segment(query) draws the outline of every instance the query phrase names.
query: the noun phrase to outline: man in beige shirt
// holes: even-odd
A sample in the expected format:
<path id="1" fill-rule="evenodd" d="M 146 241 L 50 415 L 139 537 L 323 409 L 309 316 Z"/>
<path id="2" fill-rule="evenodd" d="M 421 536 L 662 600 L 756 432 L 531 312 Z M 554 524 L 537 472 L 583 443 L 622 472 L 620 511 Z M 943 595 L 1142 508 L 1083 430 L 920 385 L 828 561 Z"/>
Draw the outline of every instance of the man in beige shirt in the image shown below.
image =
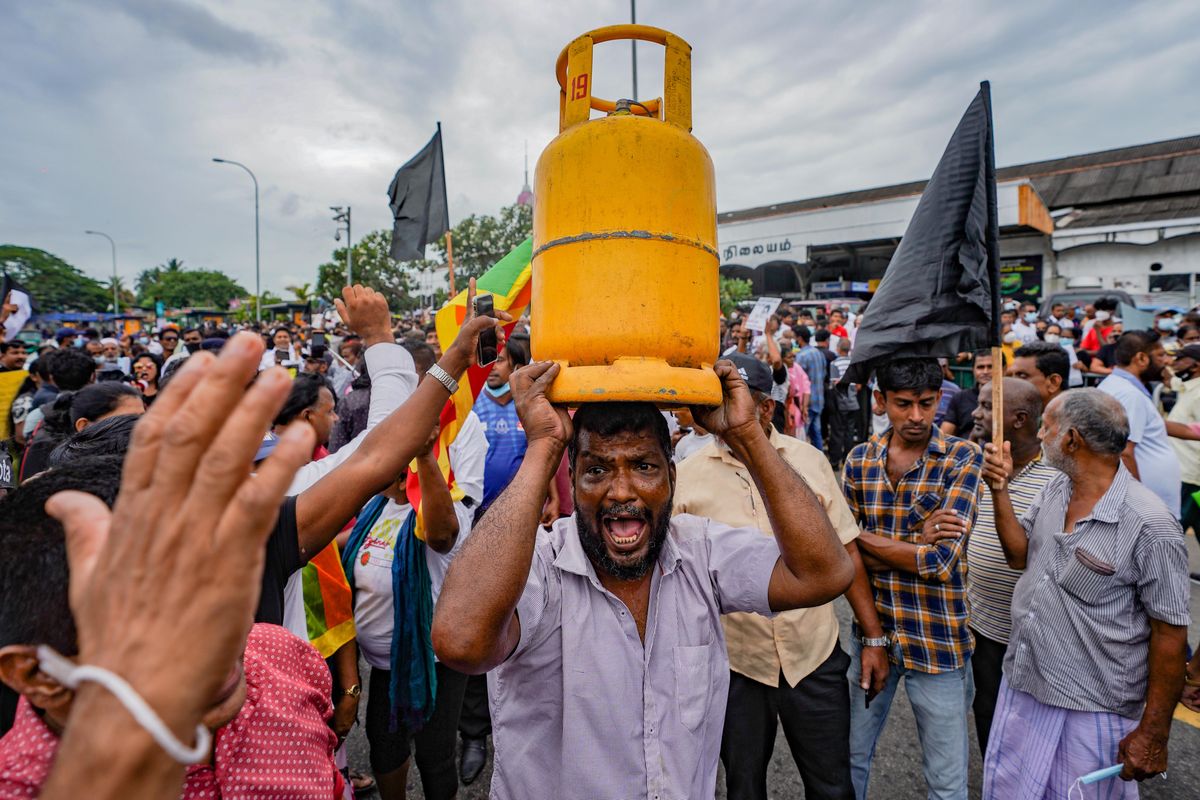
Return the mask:
<path id="1" fill-rule="evenodd" d="M 737 612 L 722 617 L 731 669 L 730 685 L 721 750 L 730 800 L 766 798 L 766 771 L 772 755 L 778 722 L 782 722 L 784 732 L 805 787 L 805 798 L 853 799 L 849 765 L 850 714 L 847 675 L 850 659 L 838 643 L 839 626 L 831 603 L 819 607 L 783 612 L 770 618 Z M 868 692 L 882 690 L 888 671 L 883 635 L 855 540 L 860 532 L 827 459 L 818 449 L 775 430 L 771 423 L 775 403 L 769 396 L 772 380 L 770 368 L 755 359 L 735 354 L 730 356 L 758 401 L 759 419 L 772 444 L 817 495 L 856 567 L 855 581 L 846 594 L 865 632 L 863 683 Z M 771 536 L 772 520 L 745 466 L 718 439 L 678 465 L 674 512 L 705 516 L 728 525 L 753 527 Z"/>

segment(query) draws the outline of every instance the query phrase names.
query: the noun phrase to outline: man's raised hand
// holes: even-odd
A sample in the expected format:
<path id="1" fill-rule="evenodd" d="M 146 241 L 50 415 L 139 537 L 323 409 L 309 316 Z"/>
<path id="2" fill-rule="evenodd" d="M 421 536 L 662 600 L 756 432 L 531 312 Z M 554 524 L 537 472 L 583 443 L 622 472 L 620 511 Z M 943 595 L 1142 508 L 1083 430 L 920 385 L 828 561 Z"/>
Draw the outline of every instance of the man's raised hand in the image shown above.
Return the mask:
<path id="1" fill-rule="evenodd" d="M 121 490 L 112 511 L 93 495 L 77 492 L 58 493 L 47 502 L 47 511 L 64 525 L 70 570 L 70 600 L 78 632 L 80 661 L 112 670 L 132 684 L 185 742 L 239 660 L 258 602 L 267 539 L 276 520 L 279 505 L 295 471 L 308 459 L 314 444 L 313 430 L 303 422 L 290 427 L 254 477 L 251 473 L 255 452 L 290 390 L 291 380 L 282 368 L 266 369 L 247 390 L 264 348 L 260 336 L 244 332 L 230 339 L 218 358 L 203 352 L 192 356 L 136 426 L 122 476 Z"/>
<path id="2" fill-rule="evenodd" d="M 691 406 L 692 415 L 700 426 L 731 444 L 740 438 L 762 432 L 757 415 L 757 407 L 748 387 L 737 369 L 731 361 L 723 359 L 714 364 L 714 370 L 722 384 L 722 403 L 715 407 Z"/>
<path id="3" fill-rule="evenodd" d="M 368 287 L 355 285 L 342 288 L 343 298 L 334 300 L 337 312 L 349 329 L 361 335 L 367 348 L 373 344 L 394 342 L 390 311 L 386 300 L 382 294 Z"/>
<path id="4" fill-rule="evenodd" d="M 514 372 L 509 380 L 518 416 L 525 431 L 527 442 L 531 445 L 538 440 L 547 440 L 564 448 L 572 437 L 572 423 L 566 408 L 551 404 L 546 394 L 561 369 L 557 363 L 544 361 L 530 363 Z"/>

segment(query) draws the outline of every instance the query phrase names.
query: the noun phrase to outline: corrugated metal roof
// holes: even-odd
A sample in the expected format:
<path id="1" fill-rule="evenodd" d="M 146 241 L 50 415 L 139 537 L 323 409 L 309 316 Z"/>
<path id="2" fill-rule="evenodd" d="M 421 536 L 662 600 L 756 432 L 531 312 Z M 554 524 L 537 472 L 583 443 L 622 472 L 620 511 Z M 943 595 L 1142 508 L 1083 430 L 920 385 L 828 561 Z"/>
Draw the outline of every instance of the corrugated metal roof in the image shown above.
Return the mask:
<path id="1" fill-rule="evenodd" d="M 1101 205 L 1080 209 L 1078 215 L 1074 217 L 1070 225 L 1060 229 L 1066 231 L 1084 228 L 1090 228 L 1149 221 L 1169 220 L 1200 217 L 1200 194 L 1189 195 Z"/>
<path id="2" fill-rule="evenodd" d="M 1123 201 L 1200 192 L 1200 135 L 1000 168 L 996 176 L 1001 182 L 1029 178 L 1050 209 L 1115 203 L 1125 206 Z M 927 181 L 918 181 L 721 213 L 717 221 L 725 223 L 916 195 L 923 191 Z M 1123 221 L 1139 221 L 1156 217 L 1143 217 Z"/>

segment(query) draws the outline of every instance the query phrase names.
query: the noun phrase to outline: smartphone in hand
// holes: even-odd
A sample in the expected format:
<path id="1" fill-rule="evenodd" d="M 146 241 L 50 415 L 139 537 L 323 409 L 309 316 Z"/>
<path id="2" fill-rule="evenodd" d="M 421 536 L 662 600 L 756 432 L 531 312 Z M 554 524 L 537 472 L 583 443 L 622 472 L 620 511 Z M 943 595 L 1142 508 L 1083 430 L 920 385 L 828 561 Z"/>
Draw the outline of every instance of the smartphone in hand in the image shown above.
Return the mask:
<path id="1" fill-rule="evenodd" d="M 496 359 L 497 355 L 498 339 L 496 329 L 491 327 L 481 333 L 478 341 L 476 357 L 478 365 L 485 365 L 493 363 Z M 486 316 L 495 318 L 494 302 L 492 294 L 477 294 L 474 300 L 474 312 L 476 316 Z"/>

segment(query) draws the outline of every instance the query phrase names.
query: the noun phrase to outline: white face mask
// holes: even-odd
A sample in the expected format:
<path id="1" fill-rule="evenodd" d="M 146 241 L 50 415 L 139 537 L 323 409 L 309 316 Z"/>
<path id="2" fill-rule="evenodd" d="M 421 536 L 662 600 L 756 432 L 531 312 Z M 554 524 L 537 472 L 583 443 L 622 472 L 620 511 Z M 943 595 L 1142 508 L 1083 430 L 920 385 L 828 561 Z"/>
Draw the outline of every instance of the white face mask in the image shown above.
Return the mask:
<path id="1" fill-rule="evenodd" d="M 1010 331 L 1004 335 L 1003 339 L 1005 343 L 1010 344 L 1014 343 L 1016 340 L 1016 334 Z"/>
<path id="2" fill-rule="evenodd" d="M 1110 312 L 1101 310 L 1095 312 L 1095 320 L 1102 322 L 1106 321 L 1111 317 Z"/>
<path id="3" fill-rule="evenodd" d="M 1059 334 L 1045 334 L 1044 341 L 1048 343 L 1055 344 L 1059 343 L 1061 338 Z"/>

